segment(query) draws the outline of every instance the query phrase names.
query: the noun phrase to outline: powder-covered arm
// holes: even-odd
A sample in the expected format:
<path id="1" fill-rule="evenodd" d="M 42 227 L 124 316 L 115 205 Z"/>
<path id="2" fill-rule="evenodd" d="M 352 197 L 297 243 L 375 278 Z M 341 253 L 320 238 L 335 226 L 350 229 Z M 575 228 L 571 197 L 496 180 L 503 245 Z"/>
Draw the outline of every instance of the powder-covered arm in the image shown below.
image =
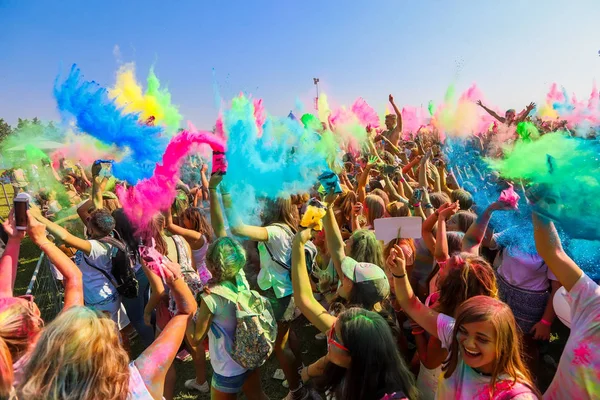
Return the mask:
<path id="1" fill-rule="evenodd" d="M 209 186 L 210 216 L 211 214 L 211 224 L 216 237 L 219 238 L 227 236 L 221 204 L 220 203 L 217 189 L 222 180 L 223 176 L 219 174 L 212 174 Z M 225 204 L 226 198 L 229 202 L 228 194 L 223 194 L 223 201 Z"/>
<path id="2" fill-rule="evenodd" d="M 484 109 L 487 113 L 499 121 L 503 123 L 506 121 L 504 117 L 501 117 L 495 112 L 484 105 L 483 104 L 479 99 L 477 102 L 477 106 L 478 105 Z"/>
<path id="3" fill-rule="evenodd" d="M 8 219 L 3 222 L 3 227 L 9 238 L 2 256 L 0 259 L 0 298 L 13 297 L 13 289 L 16 277 L 21 241 L 24 236 L 24 231 L 20 231 L 16 229 L 16 223 L 14 217 L 14 209 L 9 212 Z"/>
<path id="4" fill-rule="evenodd" d="M 167 324 L 162 332 L 156 340 L 135 360 L 135 364 L 148 390 L 155 399 L 161 399 L 164 391 L 164 384 L 166 375 L 177 353 L 186 333 L 186 328 L 191 317 L 196 312 L 197 304 L 192 293 L 182 277 L 179 265 L 171 262 L 165 262 L 163 266 L 166 282 L 169 287 L 177 305 L 177 313 Z"/>
<path id="5" fill-rule="evenodd" d="M 49 220 L 42 216 L 40 211 L 38 208 L 32 207 L 28 212 L 31 216 L 35 217 L 38 221 L 45 225 L 48 230 L 55 236 L 63 242 L 70 246 L 74 247 L 82 251 L 87 255 L 89 255 L 91 251 L 91 243 L 86 240 L 73 235 L 64 228 Z"/>
<path id="6" fill-rule="evenodd" d="M 534 237 L 536 245 L 536 249 L 538 253 L 546 263 L 552 272 L 568 292 L 573 286 L 584 273 L 573 260 L 564 252 L 560 239 L 552 221 L 546 219 L 533 213 Z"/>
<path id="7" fill-rule="evenodd" d="M 63 311 L 73 306 L 83 306 L 84 304 L 82 273 L 70 258 L 53 243 L 48 240 L 46 236 L 46 227 L 40 223 L 28 212 L 28 221 L 27 234 L 31 239 L 45 254 L 48 259 L 63 276 L 64 294 L 64 300 Z"/>
<path id="8" fill-rule="evenodd" d="M 413 291 L 407 275 L 406 266 L 406 261 L 402 250 L 399 246 L 395 245 L 386 261 L 386 266 L 392 274 L 394 279 L 395 291 L 396 297 L 398 302 L 402 308 L 408 315 L 412 319 L 420 326 L 426 330 L 431 336 L 438 337 L 437 324 L 437 318 L 439 313 L 425 306 L 417 297 Z"/>
<path id="9" fill-rule="evenodd" d="M 323 224 L 325 232 L 327 247 L 337 273 L 339 277 L 343 276 L 341 267 L 343 261 L 346 256 L 345 252 L 343 239 L 333 211 L 333 205 L 337 196 L 331 192 L 325 199 L 325 201 L 328 205 L 326 214 L 323 219 Z"/>
<path id="10" fill-rule="evenodd" d="M 292 267 L 291 276 L 292 280 L 294 301 L 305 317 L 316 327 L 322 332 L 327 332 L 335 322 L 336 318 L 330 315 L 327 311 L 314 297 L 306 265 L 304 247 L 306 242 L 310 239 L 312 228 L 301 230 L 295 235 L 292 246 Z"/>

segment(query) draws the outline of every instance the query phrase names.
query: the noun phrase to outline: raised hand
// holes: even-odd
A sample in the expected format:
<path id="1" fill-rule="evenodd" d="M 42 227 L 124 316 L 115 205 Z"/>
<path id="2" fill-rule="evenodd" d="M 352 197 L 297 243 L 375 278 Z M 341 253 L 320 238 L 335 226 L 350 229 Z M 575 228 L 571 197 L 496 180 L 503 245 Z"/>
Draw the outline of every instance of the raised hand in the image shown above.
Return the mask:
<path id="1" fill-rule="evenodd" d="M 484 107 L 483 102 L 482 104 L 481 100 L 477 100 L 476 104 L 481 107 Z"/>
<path id="2" fill-rule="evenodd" d="M 390 94 L 389 97 L 389 102 L 392 103 L 394 102 L 394 98 L 392 94 Z"/>
<path id="3" fill-rule="evenodd" d="M 19 240 L 23 239 L 25 235 L 25 231 L 21 231 L 16 229 L 16 223 L 14 215 L 14 208 L 9 213 L 8 218 L 2 224 L 5 231 L 8 234 L 9 238 L 14 238 Z"/>

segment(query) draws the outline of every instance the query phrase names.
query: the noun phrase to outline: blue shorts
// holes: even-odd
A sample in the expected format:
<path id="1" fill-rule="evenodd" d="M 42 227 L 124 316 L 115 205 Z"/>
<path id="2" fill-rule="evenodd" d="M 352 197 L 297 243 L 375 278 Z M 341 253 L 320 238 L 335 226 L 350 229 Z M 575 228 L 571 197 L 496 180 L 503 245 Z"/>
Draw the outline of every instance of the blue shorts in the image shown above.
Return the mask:
<path id="1" fill-rule="evenodd" d="M 222 376 L 213 371 L 211 386 L 215 389 L 223 393 L 236 394 L 242 391 L 242 388 L 248 376 L 251 371 L 247 371 L 244 373 L 236 376 L 228 377 Z"/>

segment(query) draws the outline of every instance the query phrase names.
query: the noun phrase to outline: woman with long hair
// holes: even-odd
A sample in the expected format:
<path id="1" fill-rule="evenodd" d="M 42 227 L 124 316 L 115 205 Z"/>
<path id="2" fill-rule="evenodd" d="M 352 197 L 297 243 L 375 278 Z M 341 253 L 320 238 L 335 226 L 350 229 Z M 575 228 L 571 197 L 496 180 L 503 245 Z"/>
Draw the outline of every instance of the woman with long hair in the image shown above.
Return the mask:
<path id="1" fill-rule="evenodd" d="M 22 382 L 17 388 L 19 398 L 35 400 L 68 398 L 82 400 L 91 400 L 95 399 L 114 400 L 162 398 L 166 373 L 173 361 L 184 336 L 188 321 L 196 310 L 196 303 L 191 292 L 185 283 L 179 265 L 167 261 L 162 264 L 163 275 L 172 295 L 175 299 L 177 310 L 153 344 L 149 347 L 134 361 L 130 363 L 129 358 L 119 339 L 118 330 L 114 322 L 98 311 L 82 306 L 75 306 L 64 312 L 46 326 L 37 343 L 25 368 L 26 382 Z"/>
<path id="2" fill-rule="evenodd" d="M 205 284 L 211 277 L 206 268 L 206 255 L 209 244 L 213 241 L 214 235 L 213 231 L 202 210 L 195 207 L 191 207 L 182 211 L 179 219 L 181 225 L 174 223 L 171 213 L 167 213 L 166 228 L 174 235 L 182 236 L 190 245 L 193 259 L 195 263 L 195 267 Z"/>
<path id="3" fill-rule="evenodd" d="M 235 292 L 242 290 L 249 290 L 249 285 L 245 277 L 243 269 L 246 262 L 246 254 L 241 244 L 233 238 L 227 237 L 224 225 L 224 220 L 221 210 L 217 205 L 219 201 L 217 191 L 222 176 L 212 175 L 209 185 L 211 212 L 211 220 L 217 239 L 211 243 L 208 249 L 206 259 L 207 267 L 212 276 L 205 291 L 202 295 L 195 325 L 190 335 L 190 341 L 195 346 L 199 346 L 207 335 L 209 339 L 209 348 L 213 373 L 211 385 L 211 398 L 217 400 L 236 400 L 238 393 L 243 392 L 249 400 L 263 400 L 267 399 L 261 387 L 259 369 L 247 370 L 234 361 L 227 350 L 232 344 L 230 339 L 234 337 L 237 325 L 236 314 L 236 304 L 229 299 L 217 294 L 224 287 Z"/>
<path id="4" fill-rule="evenodd" d="M 301 311 L 310 322 L 322 332 L 327 334 L 328 348 L 327 355 L 302 370 L 302 377 L 304 381 L 315 379 L 318 386 L 323 390 L 327 391 L 337 399 L 354 400 L 378 400 L 384 398 L 419 398 L 414 383 L 414 379 L 397 350 L 395 341 L 387 321 L 377 313 L 356 307 L 347 309 L 337 317 L 330 315 L 314 297 L 311 287 L 305 260 L 304 245 L 311 237 L 311 229 L 306 229 L 296 234 L 293 244 L 292 259 L 292 280 L 294 288 L 294 297 Z"/>
<path id="5" fill-rule="evenodd" d="M 136 264 L 134 268 L 135 275 L 138 282 L 138 295 L 134 298 L 121 297 L 121 301 L 127 313 L 128 317 L 139 336 L 145 347 L 149 346 L 153 342 L 155 335 L 152 327 L 144 322 L 144 312 L 145 308 L 148 303 L 150 294 L 150 282 L 142 267 L 139 251 L 140 237 L 136 235 L 134 229 L 122 208 L 113 211 L 112 215 L 115 221 L 115 230 L 118 234 L 120 238 L 135 255 L 136 259 Z"/>
<path id="6" fill-rule="evenodd" d="M 514 317 L 508 306 L 500 301 L 488 296 L 474 296 L 462 303 L 455 312 L 455 318 L 426 307 L 414 294 L 406 275 L 405 261 L 401 250 L 392 251 L 387 263 L 394 277 L 397 298 L 404 311 L 421 327 L 431 335 L 439 339 L 443 348 L 449 351 L 449 357 L 442 367 L 443 377 L 438 387 L 436 398 L 447 399 L 463 398 L 518 399 L 532 399 L 540 397 L 525 366 L 522 358 L 520 337 Z M 472 255 L 464 253 L 452 257 L 450 265 L 461 265 L 471 261 Z"/>
<path id="7" fill-rule="evenodd" d="M 267 199 L 263 221 L 265 226 L 245 225 L 233 209 L 231 197 L 222 186 L 221 191 L 226 214 L 233 234 L 258 242 L 258 248 L 260 256 L 260 271 L 257 278 L 257 282 L 263 294 L 271 304 L 278 327 L 278 334 L 275 346 L 275 354 L 290 388 L 289 399 L 301 399 L 306 397 L 308 393 L 302 384 L 298 371 L 302 364 L 294 333 L 290 329 L 290 324 L 294 316 L 295 307 L 292 295 L 292 284 L 288 265 L 291 254 L 291 245 L 293 237 L 298 228 L 299 220 L 298 209 L 293 203 L 290 197 L 283 197 L 275 199 Z M 211 222 L 213 207 L 220 212 L 220 204 L 211 202 Z"/>
<path id="8" fill-rule="evenodd" d="M 31 351 L 37 341 L 44 324 L 39 310 L 32 296 L 23 296 L 13 297 L 13 288 L 16 276 L 21 240 L 24 236 L 24 232 L 17 230 L 14 218 L 14 211 L 10 211 L 8 219 L 3 223 L 3 230 L 8 234 L 9 238 L 6 248 L 0 260 L 0 394 L 0 398 L 7 397 L 11 394 L 13 385 L 16 386 L 26 378 L 23 369 L 30 357 Z M 75 306 L 83 305 L 83 295 L 82 274 L 69 257 L 50 241 L 45 236 L 46 227 L 40 223 L 28 212 L 27 236 L 42 250 L 44 254 L 63 276 L 64 292 L 64 300 L 63 311 Z"/>
<path id="9" fill-rule="evenodd" d="M 181 266 L 181 273 L 185 282 L 195 297 L 203 290 L 203 285 L 197 272 L 194 268 L 190 245 L 183 237 L 176 235 L 170 236 L 166 235 L 166 224 L 167 218 L 164 214 L 160 213 L 153 217 L 143 235 L 143 244 L 150 247 L 154 246 L 157 251 L 169 260 L 176 262 Z M 147 324 L 150 324 L 152 313 L 156 309 L 156 335 L 162 331 L 168 322 L 176 314 L 176 306 L 175 299 L 157 275 L 150 273 L 147 268 L 143 266 L 145 272 L 149 279 L 151 287 L 151 294 L 144 312 L 144 318 Z M 181 344 L 180 350 L 185 350 L 189 352 L 194 360 L 196 375 L 195 384 L 192 379 L 188 386 L 193 385 L 193 389 L 206 393 L 210 390 L 206 377 L 206 366 L 205 353 L 190 345 L 189 341 Z M 171 365 L 166 379 L 164 397 L 168 399 L 173 398 L 175 389 L 175 367 Z M 193 324 L 190 320 L 190 329 Z"/>

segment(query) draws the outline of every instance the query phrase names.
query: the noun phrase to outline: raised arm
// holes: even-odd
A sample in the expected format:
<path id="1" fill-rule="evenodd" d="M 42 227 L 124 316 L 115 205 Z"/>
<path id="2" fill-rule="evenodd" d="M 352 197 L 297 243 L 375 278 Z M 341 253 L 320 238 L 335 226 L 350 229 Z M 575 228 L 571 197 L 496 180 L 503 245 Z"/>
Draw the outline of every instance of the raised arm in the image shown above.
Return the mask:
<path id="1" fill-rule="evenodd" d="M 402 131 L 403 125 L 402 115 L 401 112 L 395 104 L 393 96 L 390 94 L 389 96 L 389 100 L 397 116 L 397 123 L 395 129 L 394 127 L 394 132 L 397 133 L 398 137 L 399 138 Z"/>
<path id="2" fill-rule="evenodd" d="M 436 239 L 433 233 L 433 231 L 437 223 L 438 217 L 438 210 L 425 219 L 422 225 L 422 237 L 429 252 L 433 255 L 435 251 L 436 243 Z"/>
<path id="3" fill-rule="evenodd" d="M 291 276 L 292 280 L 294 301 L 305 317 L 316 327 L 323 333 L 327 332 L 332 327 L 335 322 L 336 318 L 328 313 L 327 311 L 314 297 L 306 265 L 304 248 L 305 244 L 311 237 L 312 229 L 310 228 L 298 232 L 295 236 L 292 245 L 292 267 Z"/>
<path id="4" fill-rule="evenodd" d="M 206 240 L 201 233 L 194 230 L 184 228 L 174 223 L 171 212 L 165 212 L 166 222 L 166 229 L 170 232 L 175 235 L 179 235 L 185 238 L 188 243 L 194 243 L 198 242 L 198 246 L 200 247 L 204 246 L 205 240 Z M 212 222 L 212 216 L 211 219 Z"/>
<path id="5" fill-rule="evenodd" d="M 552 222 L 534 213 L 532 217 L 534 228 L 534 237 L 536 245 L 536 249 L 538 253 L 546 263 L 552 272 L 568 292 L 573 286 L 580 278 L 584 273 L 578 266 L 564 251 L 558 234 Z"/>
<path id="6" fill-rule="evenodd" d="M 338 277 L 342 277 L 343 275 L 341 268 L 342 262 L 346 256 L 344 248 L 344 244 L 342 236 L 333 211 L 333 205 L 337 196 L 331 191 L 329 195 L 324 199 L 327 204 L 327 212 L 323 219 L 323 222 L 328 250 L 334 265 Z"/>
<path id="7" fill-rule="evenodd" d="M 40 223 L 28 212 L 28 221 L 27 234 L 31 239 L 45 254 L 49 260 L 63 276 L 64 294 L 64 300 L 63 311 L 73 306 L 84 306 L 82 274 L 79 269 L 67 255 L 46 238 L 46 227 Z"/>
<path id="8" fill-rule="evenodd" d="M 234 235 L 244 237 L 254 241 L 259 241 L 264 242 L 268 240 L 268 230 L 264 227 L 253 226 L 244 224 L 239 216 L 234 209 L 231 197 L 225 186 L 221 185 L 221 192 L 226 215 L 230 226 L 231 231 Z M 215 188 L 210 190 L 211 218 L 220 214 L 222 219 L 222 214 L 221 207 L 216 196 L 212 195 L 216 194 L 216 187 L 220 182 L 222 177 L 214 174 L 211 177 L 211 183 L 209 183 L 209 188 Z M 224 221 L 222 226 L 215 226 L 215 222 L 213 222 L 213 229 L 217 237 L 225 236 Z"/>
<path id="9" fill-rule="evenodd" d="M 62 227 L 42 216 L 39 209 L 32 207 L 28 213 L 35 218 L 40 222 L 46 226 L 47 230 L 51 232 L 54 236 L 66 244 L 77 249 L 83 251 L 87 255 L 89 255 L 91 251 L 91 245 L 89 241 L 85 240 L 73 235 Z"/>
<path id="10" fill-rule="evenodd" d="M 168 323 L 157 339 L 135 360 L 135 364 L 143 380 L 146 387 L 154 399 L 162 399 L 166 374 L 174 359 L 184 338 L 188 321 L 196 311 L 197 305 L 192 293 L 182 277 L 179 264 L 168 262 L 163 264 L 166 282 L 169 287 L 177 305 L 177 313 Z"/>
<path id="11" fill-rule="evenodd" d="M 208 186 L 209 190 L 210 211 L 211 219 L 211 224 L 216 237 L 218 238 L 227 236 L 225 227 L 225 223 L 217 189 L 222 180 L 223 176 L 219 174 L 212 174 L 210 182 Z M 227 192 L 222 195 L 224 204 L 227 201 L 230 205 L 231 201 Z"/>
<path id="12" fill-rule="evenodd" d="M 0 260 L 0 298 L 13 297 L 13 288 L 15 283 L 21 242 L 24 237 L 25 232 L 16 229 L 16 223 L 14 217 L 14 209 L 9 212 L 8 219 L 3 222 L 3 227 L 9 238 L 4 251 Z"/>
<path id="13" fill-rule="evenodd" d="M 395 290 L 395 294 L 398 302 L 402 308 L 408 315 L 412 319 L 420 326 L 426 330 L 432 336 L 438 337 L 437 330 L 437 318 L 439 313 L 423 305 L 414 293 L 408 278 L 406 268 L 406 262 L 402 250 L 399 246 L 395 245 L 386 261 L 386 266 L 392 274 L 394 280 Z"/>
<path id="14" fill-rule="evenodd" d="M 483 108 L 486 112 L 499 121 L 503 123 L 507 120 L 503 117 L 500 117 L 497 113 L 492 110 L 488 108 L 479 100 L 478 100 L 476 104 Z"/>
<path id="15" fill-rule="evenodd" d="M 358 200 L 361 202 L 364 202 L 366 197 L 366 186 L 368 182 L 370 174 L 371 169 L 375 166 L 377 162 L 377 158 L 373 157 L 369 157 L 369 160 L 358 180 L 357 189 Z"/>
<path id="16" fill-rule="evenodd" d="M 463 238 L 462 245 L 462 251 L 471 253 L 479 256 L 479 249 L 481 244 L 484 239 L 488 226 L 490 220 L 494 211 L 501 210 L 508 210 L 512 209 L 510 206 L 502 202 L 498 201 L 491 204 L 476 220 L 469 228 Z"/>
<path id="17" fill-rule="evenodd" d="M 524 121 L 527 118 L 529 114 L 535 107 L 535 103 L 533 102 L 532 102 L 524 108 L 518 115 L 515 120 L 516 124 L 517 123 Z"/>
<path id="18" fill-rule="evenodd" d="M 449 217 L 453 215 L 459 210 L 459 206 L 458 202 L 450 204 L 445 208 L 438 212 L 438 219 L 437 230 L 436 245 L 434 253 L 435 260 L 439 262 L 443 262 L 447 261 L 450 255 L 449 254 L 448 244 L 446 232 L 446 221 Z"/>

